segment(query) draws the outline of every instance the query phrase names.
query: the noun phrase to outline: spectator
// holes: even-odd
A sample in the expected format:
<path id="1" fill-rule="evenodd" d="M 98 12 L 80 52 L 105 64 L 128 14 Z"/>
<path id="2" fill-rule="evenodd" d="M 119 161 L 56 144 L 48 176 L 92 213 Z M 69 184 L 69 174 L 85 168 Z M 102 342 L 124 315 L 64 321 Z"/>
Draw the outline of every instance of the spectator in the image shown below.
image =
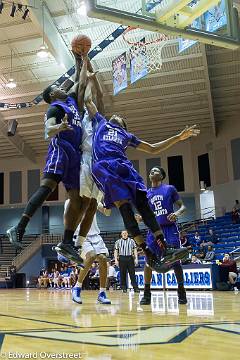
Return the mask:
<path id="1" fill-rule="evenodd" d="M 201 243 L 205 246 L 207 246 L 211 245 L 211 246 L 217 243 L 219 239 L 218 238 L 217 236 L 211 228 L 208 231 L 208 241 L 204 241 Z"/>
<path id="2" fill-rule="evenodd" d="M 53 284 L 54 288 L 58 288 L 59 286 L 59 275 L 60 277 L 59 271 L 55 270 L 57 269 L 55 267 L 53 274 Z"/>
<path id="3" fill-rule="evenodd" d="M 201 239 L 200 235 L 198 231 L 195 232 L 194 240 L 196 245 L 199 246 L 201 243 L 202 242 Z"/>
<path id="4" fill-rule="evenodd" d="M 99 264 L 96 262 L 95 261 L 92 265 L 92 269 L 91 267 L 89 275 L 90 285 L 91 289 L 99 289 L 99 271 Z"/>
<path id="5" fill-rule="evenodd" d="M 219 240 L 217 236 L 213 231 L 212 229 L 209 229 L 209 239 L 212 244 L 208 244 L 211 245 L 216 244 L 218 241 Z"/>
<path id="6" fill-rule="evenodd" d="M 208 245 L 208 250 L 206 254 L 204 259 L 202 260 L 207 261 L 209 261 L 207 262 L 213 261 L 215 257 L 215 253 L 212 246 L 210 245 Z"/>
<path id="7" fill-rule="evenodd" d="M 116 283 L 117 279 L 117 274 L 115 269 L 113 265 L 109 262 L 107 263 L 108 267 L 108 271 L 107 282 L 107 287 L 109 290 L 109 287 Z"/>
<path id="8" fill-rule="evenodd" d="M 70 288 L 70 277 L 72 270 L 71 268 L 65 265 L 63 271 L 61 275 L 62 275 L 64 287 L 66 288 Z"/>
<path id="9" fill-rule="evenodd" d="M 239 200 L 235 200 L 235 202 L 234 209 L 235 207 L 238 212 L 240 209 L 240 205 Z"/>
<path id="10" fill-rule="evenodd" d="M 54 288 L 54 267 L 48 275 L 49 283 L 49 284 L 51 288 Z"/>
<path id="11" fill-rule="evenodd" d="M 42 287 L 47 288 L 49 283 L 48 272 L 42 269 L 40 272 L 40 275 L 38 279 L 38 283 L 40 288 Z"/>
<path id="12" fill-rule="evenodd" d="M 187 264 L 191 263 L 192 258 L 193 254 L 193 252 L 192 248 L 190 248 L 188 254 L 187 258 L 183 261 L 183 264 Z"/>
<path id="13" fill-rule="evenodd" d="M 231 259 L 229 254 L 227 253 L 225 253 L 223 259 L 223 263 L 222 261 L 221 267 L 227 267 L 229 272 L 228 276 L 229 282 L 232 285 L 234 285 L 237 278 L 237 265 L 235 260 Z"/>
<path id="14" fill-rule="evenodd" d="M 197 258 L 197 257 L 194 253 L 192 256 L 191 263 L 194 264 L 201 264 L 201 260 Z"/>
<path id="15" fill-rule="evenodd" d="M 203 244 L 200 244 L 198 253 L 195 255 L 201 260 L 203 260 L 205 257 L 206 253 L 205 248 Z"/>
<path id="16" fill-rule="evenodd" d="M 238 210 L 234 207 L 232 210 L 231 217 L 232 215 L 232 223 L 235 224 L 239 224 L 240 222 L 239 210 Z"/>
<path id="17" fill-rule="evenodd" d="M 191 248 L 191 245 L 188 239 L 186 232 L 181 232 L 180 234 L 180 238 L 181 246 L 185 247 L 189 249 Z"/>

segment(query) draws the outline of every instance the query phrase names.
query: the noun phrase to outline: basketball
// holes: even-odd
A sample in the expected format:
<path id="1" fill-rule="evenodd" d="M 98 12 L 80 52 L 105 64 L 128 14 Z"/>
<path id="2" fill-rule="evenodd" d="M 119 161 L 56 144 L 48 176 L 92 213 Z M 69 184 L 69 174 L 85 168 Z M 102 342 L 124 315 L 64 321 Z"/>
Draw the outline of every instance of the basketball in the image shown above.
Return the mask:
<path id="1" fill-rule="evenodd" d="M 80 55 L 88 53 L 90 49 L 92 44 L 91 40 L 88 36 L 84 35 L 81 34 L 74 37 L 71 43 L 72 49 L 72 51 Z"/>

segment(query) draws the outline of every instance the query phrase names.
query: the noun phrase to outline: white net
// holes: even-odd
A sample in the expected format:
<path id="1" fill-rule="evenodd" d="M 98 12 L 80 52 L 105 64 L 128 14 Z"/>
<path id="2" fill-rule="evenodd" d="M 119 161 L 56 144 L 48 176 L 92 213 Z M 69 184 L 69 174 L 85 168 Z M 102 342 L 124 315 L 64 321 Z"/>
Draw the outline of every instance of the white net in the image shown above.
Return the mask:
<path id="1" fill-rule="evenodd" d="M 149 74 L 150 73 L 155 71 L 159 71 L 162 67 L 163 61 L 162 56 L 162 52 L 163 48 L 168 42 L 168 38 L 163 34 L 148 32 L 138 29 L 128 28 L 125 33 L 123 37 L 126 42 L 130 45 L 130 60 L 134 59 L 134 66 L 136 67 L 136 71 L 139 69 L 147 68 Z"/>

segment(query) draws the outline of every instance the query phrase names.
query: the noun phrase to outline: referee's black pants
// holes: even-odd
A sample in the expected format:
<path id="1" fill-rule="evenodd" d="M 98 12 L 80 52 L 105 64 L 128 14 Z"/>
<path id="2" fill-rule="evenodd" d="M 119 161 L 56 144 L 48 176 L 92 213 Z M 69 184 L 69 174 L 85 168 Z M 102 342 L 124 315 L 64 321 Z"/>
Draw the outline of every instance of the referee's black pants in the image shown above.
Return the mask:
<path id="1" fill-rule="evenodd" d="M 131 283 L 134 289 L 138 288 L 138 286 L 136 282 L 135 273 L 135 268 L 133 256 L 119 256 L 119 264 L 120 272 L 121 288 L 124 289 L 122 290 L 127 289 L 127 283 L 126 281 L 127 273 L 128 271 L 131 281 Z"/>

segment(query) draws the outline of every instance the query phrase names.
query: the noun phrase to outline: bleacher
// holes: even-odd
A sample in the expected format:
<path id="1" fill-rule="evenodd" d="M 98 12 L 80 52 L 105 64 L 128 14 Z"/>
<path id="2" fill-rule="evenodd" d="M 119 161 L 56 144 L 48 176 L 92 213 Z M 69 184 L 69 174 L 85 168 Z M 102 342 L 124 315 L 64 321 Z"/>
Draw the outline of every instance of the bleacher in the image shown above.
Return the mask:
<path id="1" fill-rule="evenodd" d="M 0 278 L 5 278 L 7 271 L 8 267 L 12 264 L 12 260 L 14 259 L 17 254 L 16 250 L 10 243 L 6 235 L 1 234 L 0 237 Z M 26 235 L 28 236 L 24 236 L 23 243 L 23 248 L 25 248 L 29 245 L 35 240 L 38 235 Z M 18 252 L 20 251 L 19 249 Z"/>
<path id="2" fill-rule="evenodd" d="M 207 224 L 197 225 L 199 226 L 195 229 L 187 232 L 188 237 L 189 241 L 193 244 L 193 251 L 197 251 L 198 247 L 194 246 L 194 239 L 195 231 L 198 231 L 200 235 L 202 240 L 207 241 L 209 240 L 208 232 L 209 228 L 213 229 L 213 230 L 219 239 L 218 243 L 213 245 L 216 256 L 215 257 L 216 260 L 221 260 L 226 252 L 229 253 L 235 250 L 240 247 L 240 224 L 233 224 L 230 213 L 228 213 L 223 216 L 207 222 Z"/>

